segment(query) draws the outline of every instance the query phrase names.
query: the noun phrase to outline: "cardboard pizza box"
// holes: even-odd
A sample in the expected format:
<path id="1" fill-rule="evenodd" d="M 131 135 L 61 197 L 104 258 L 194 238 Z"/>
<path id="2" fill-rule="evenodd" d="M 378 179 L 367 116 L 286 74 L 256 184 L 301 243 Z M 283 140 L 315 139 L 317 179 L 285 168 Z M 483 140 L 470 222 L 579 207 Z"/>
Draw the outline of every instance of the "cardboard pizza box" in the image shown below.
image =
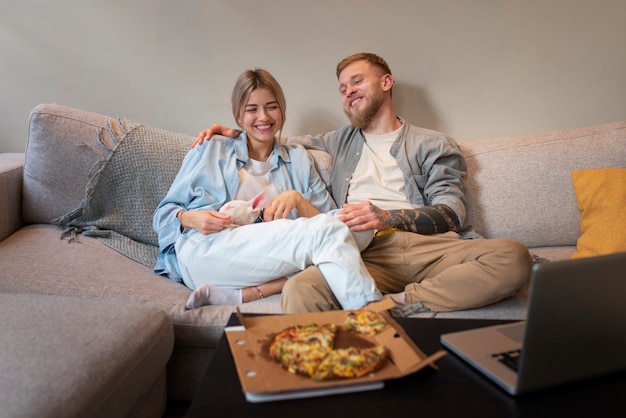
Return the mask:
<path id="1" fill-rule="evenodd" d="M 382 301 L 368 305 L 367 309 L 380 312 L 386 317 L 390 325 L 374 336 L 359 335 L 354 338 L 366 340 L 366 344 L 381 344 L 390 351 L 389 358 L 383 367 L 371 374 L 360 378 L 325 381 L 315 381 L 308 377 L 290 373 L 269 356 L 269 345 L 277 334 L 290 326 L 299 325 L 335 323 L 340 328 L 345 321 L 349 311 L 335 311 L 288 315 L 243 316 L 238 312 L 242 326 L 227 327 L 225 331 L 243 391 L 248 401 L 257 402 L 318 396 L 358 391 L 382 389 L 385 380 L 394 379 L 409 375 L 427 366 L 436 368 L 435 361 L 445 355 L 445 351 L 441 350 L 429 356 L 425 355 L 387 311 L 395 304 L 387 298 Z"/>

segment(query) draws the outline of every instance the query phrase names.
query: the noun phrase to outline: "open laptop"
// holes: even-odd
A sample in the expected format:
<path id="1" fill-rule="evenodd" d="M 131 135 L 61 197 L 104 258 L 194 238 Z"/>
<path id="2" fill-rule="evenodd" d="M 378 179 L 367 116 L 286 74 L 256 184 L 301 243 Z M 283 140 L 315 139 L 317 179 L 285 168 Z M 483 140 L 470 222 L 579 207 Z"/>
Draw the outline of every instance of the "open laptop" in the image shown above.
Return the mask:
<path id="1" fill-rule="evenodd" d="M 537 264 L 533 265 L 527 320 L 506 325 L 492 326 L 441 335 L 441 343 L 448 349 L 478 369 L 511 394 L 516 395 L 626 369 L 626 252 L 610 255 Z M 518 361 L 517 372 L 513 369 Z"/>

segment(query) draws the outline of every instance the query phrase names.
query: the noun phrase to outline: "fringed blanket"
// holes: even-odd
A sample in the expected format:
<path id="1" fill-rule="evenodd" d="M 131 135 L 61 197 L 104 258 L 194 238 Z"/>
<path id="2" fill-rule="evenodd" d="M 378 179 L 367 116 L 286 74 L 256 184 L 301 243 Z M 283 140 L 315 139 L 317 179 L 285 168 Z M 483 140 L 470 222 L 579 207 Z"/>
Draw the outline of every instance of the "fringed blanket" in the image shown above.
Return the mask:
<path id="1" fill-rule="evenodd" d="M 189 151 L 193 138 L 189 136 L 170 132 L 126 121 L 114 121 L 105 132 L 98 133 L 109 135 L 114 139 L 114 144 L 106 147 L 104 158 L 95 166 L 86 190 L 86 197 L 80 205 L 69 213 L 52 222 L 64 228 L 62 238 L 76 239 L 76 234 L 81 233 L 85 236 L 95 237 L 112 249 L 150 268 L 154 267 L 158 249 L 157 235 L 152 228 L 153 213 L 156 207 L 166 194 L 180 167 L 185 154 Z"/>

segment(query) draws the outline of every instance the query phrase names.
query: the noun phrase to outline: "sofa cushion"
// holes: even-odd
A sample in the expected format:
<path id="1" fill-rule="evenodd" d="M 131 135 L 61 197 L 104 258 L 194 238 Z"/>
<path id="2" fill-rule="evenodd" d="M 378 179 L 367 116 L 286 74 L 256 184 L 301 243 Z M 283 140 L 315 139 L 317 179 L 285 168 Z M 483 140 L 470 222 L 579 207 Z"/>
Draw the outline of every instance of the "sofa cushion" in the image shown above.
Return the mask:
<path id="1" fill-rule="evenodd" d="M 106 156 L 124 134 L 131 127 L 129 123 L 94 113 L 55 104 L 42 104 L 34 108 L 30 114 L 24 173 L 22 216 L 25 223 L 47 223 L 75 209 L 84 199 L 86 187 L 94 169 L 97 169 Z"/>
<path id="2" fill-rule="evenodd" d="M 626 218 L 623 213 L 626 206 L 626 169 L 614 168 L 591 170 L 577 170 L 572 172 L 572 179 L 581 215 L 580 225 L 581 234 L 577 242 L 577 250 L 572 258 L 578 258 L 594 256 L 626 251 Z"/>
<path id="3" fill-rule="evenodd" d="M 165 313 L 157 309 L 122 302 L 45 296 L 30 294 L 0 294 L 0 336 L 0 402 L 3 417 L 42 417 L 63 416 L 67 417 L 160 416 L 164 413 L 166 384 L 165 378 L 166 366 L 173 348 L 174 338 L 170 319 Z"/>
<path id="4" fill-rule="evenodd" d="M 579 221 L 580 215 L 571 181 L 571 170 L 626 166 L 626 122 L 618 122 L 594 127 L 507 138 L 482 139 L 458 141 L 467 161 L 468 172 L 465 185 L 468 205 L 468 223 L 474 226 L 477 232 L 488 238 L 503 237 L 517 240 L 530 247 L 559 246 L 575 246 L 580 233 Z"/>

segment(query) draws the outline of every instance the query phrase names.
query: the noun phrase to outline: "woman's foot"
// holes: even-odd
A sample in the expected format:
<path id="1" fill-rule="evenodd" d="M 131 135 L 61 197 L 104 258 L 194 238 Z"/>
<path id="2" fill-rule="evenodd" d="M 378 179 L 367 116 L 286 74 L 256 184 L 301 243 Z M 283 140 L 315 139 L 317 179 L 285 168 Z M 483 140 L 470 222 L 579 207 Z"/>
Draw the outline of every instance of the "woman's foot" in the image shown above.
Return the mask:
<path id="1" fill-rule="evenodd" d="M 195 289 L 191 294 L 186 303 L 187 309 L 193 309 L 208 305 L 234 305 L 242 303 L 242 293 L 241 289 L 222 288 L 208 284 L 207 285 L 203 285 Z"/>

